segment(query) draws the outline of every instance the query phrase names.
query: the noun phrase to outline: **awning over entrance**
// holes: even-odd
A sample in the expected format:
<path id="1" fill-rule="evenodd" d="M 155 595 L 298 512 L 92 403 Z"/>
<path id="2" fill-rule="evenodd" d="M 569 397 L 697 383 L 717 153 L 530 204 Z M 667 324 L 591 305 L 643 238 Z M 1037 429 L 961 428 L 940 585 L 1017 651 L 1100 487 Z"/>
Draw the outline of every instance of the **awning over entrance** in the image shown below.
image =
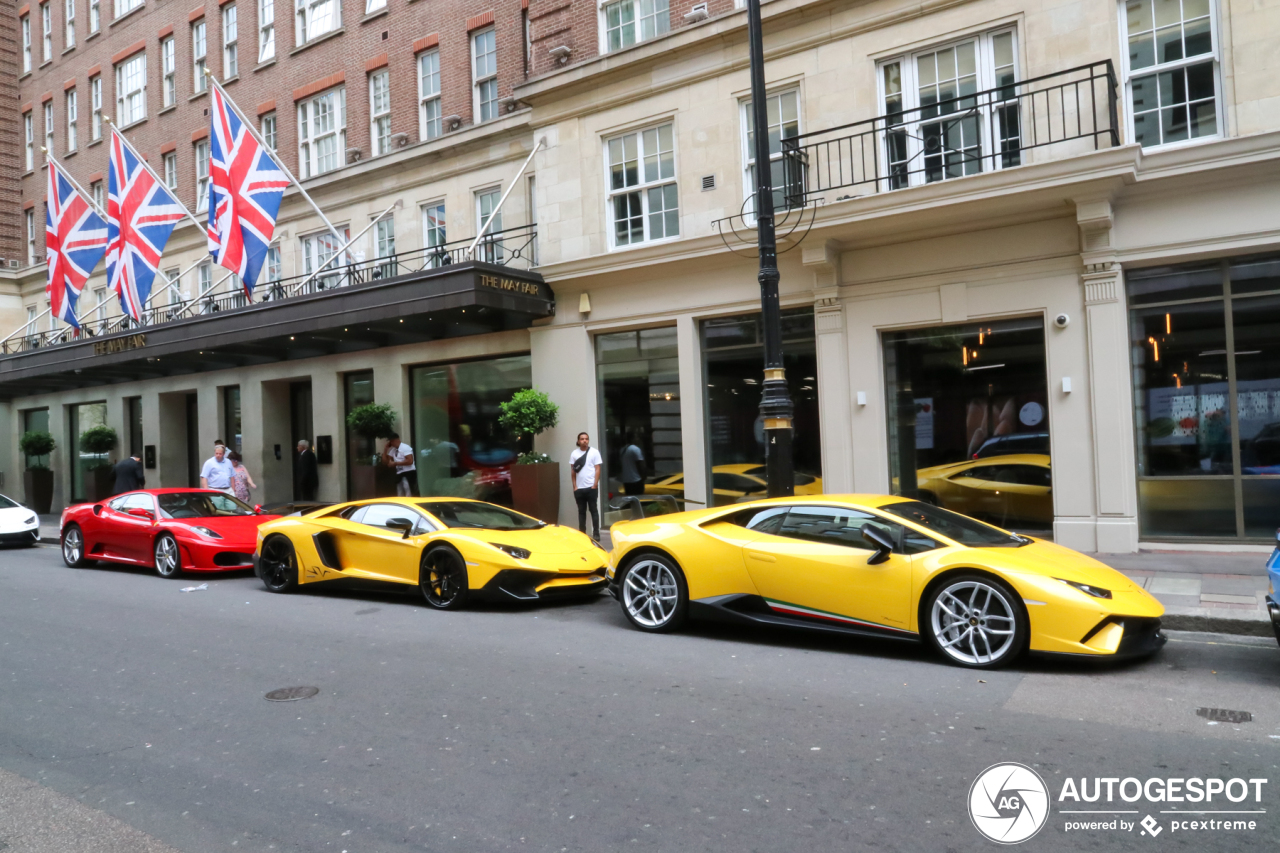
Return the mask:
<path id="1" fill-rule="evenodd" d="M 159 325 L 138 327 L 109 335 L 81 339 L 0 357 L 0 400 L 49 392 L 285 361 L 528 327 L 537 319 L 554 315 L 554 295 L 539 274 L 498 265 L 469 261 L 290 298 L 196 316 Z"/>

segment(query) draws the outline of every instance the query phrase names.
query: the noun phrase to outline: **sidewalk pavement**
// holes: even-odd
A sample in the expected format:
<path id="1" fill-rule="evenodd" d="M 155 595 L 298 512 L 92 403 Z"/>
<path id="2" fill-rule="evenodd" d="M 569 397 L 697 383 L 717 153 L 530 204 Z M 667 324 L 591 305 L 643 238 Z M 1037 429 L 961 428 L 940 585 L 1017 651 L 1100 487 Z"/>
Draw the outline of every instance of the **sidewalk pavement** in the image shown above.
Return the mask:
<path id="1" fill-rule="evenodd" d="M 1268 555 L 1263 548 L 1253 552 L 1230 552 L 1143 550 L 1130 554 L 1090 554 L 1095 558 L 1120 571 L 1144 588 L 1165 605 L 1164 627 L 1168 629 L 1272 637 L 1273 629 L 1264 603 L 1269 584 L 1265 567 Z M 57 515 L 42 515 L 40 531 L 43 542 L 57 543 L 59 536 Z M 606 530 L 600 539 L 606 549 L 613 547 Z"/>

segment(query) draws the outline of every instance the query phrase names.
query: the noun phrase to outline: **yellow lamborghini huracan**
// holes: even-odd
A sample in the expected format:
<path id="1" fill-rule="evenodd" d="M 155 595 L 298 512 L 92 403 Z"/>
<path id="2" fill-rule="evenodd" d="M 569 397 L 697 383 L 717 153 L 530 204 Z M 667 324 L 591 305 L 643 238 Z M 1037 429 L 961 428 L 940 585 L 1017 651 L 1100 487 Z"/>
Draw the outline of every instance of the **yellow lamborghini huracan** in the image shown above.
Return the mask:
<path id="1" fill-rule="evenodd" d="M 927 641 L 953 663 L 980 668 L 1002 666 L 1027 650 L 1098 658 L 1140 656 L 1156 652 L 1166 641 L 1159 629 L 1164 606 L 1124 575 L 1091 558 L 1050 542 L 1014 534 L 927 503 L 892 496 L 831 495 L 782 498 L 622 522 L 611 527 L 610 588 L 632 625 L 649 632 L 670 631 L 691 617 Z"/>
<path id="2" fill-rule="evenodd" d="M 590 595 L 605 586 L 606 553 L 585 534 L 557 525 L 550 525 L 503 507 L 479 501 L 454 498 L 381 498 L 334 505 L 297 516 L 288 516 L 259 526 L 254 570 L 270 592 L 290 592 L 300 584 L 355 579 L 419 586 L 429 606 L 444 610 L 462 608 L 471 597 L 527 601 L 556 596 Z"/>

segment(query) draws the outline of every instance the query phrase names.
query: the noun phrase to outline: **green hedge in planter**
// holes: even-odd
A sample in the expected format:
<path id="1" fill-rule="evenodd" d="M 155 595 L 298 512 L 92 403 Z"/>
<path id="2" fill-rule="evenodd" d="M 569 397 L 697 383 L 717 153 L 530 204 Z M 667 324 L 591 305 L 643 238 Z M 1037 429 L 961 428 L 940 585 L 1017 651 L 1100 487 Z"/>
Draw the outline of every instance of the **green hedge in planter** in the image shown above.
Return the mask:
<path id="1" fill-rule="evenodd" d="M 558 406 L 552 402 L 546 393 L 535 389 L 522 389 L 514 394 L 510 401 L 500 404 L 499 422 L 519 438 L 527 435 L 530 439 L 558 425 Z M 548 455 L 530 451 L 520 454 L 517 460 L 517 464 L 535 464 L 552 462 Z"/>
<path id="2" fill-rule="evenodd" d="M 23 454 L 29 457 L 38 457 L 50 455 L 56 447 L 56 441 L 51 433 L 44 431 L 27 431 L 20 437 L 19 446 Z M 48 469 L 45 465 L 32 466 L 31 470 Z"/>
<path id="3" fill-rule="evenodd" d="M 99 455 L 109 454 L 116 446 L 118 439 L 116 431 L 109 426 L 101 425 L 88 429 L 79 436 L 79 448 L 84 452 Z"/>

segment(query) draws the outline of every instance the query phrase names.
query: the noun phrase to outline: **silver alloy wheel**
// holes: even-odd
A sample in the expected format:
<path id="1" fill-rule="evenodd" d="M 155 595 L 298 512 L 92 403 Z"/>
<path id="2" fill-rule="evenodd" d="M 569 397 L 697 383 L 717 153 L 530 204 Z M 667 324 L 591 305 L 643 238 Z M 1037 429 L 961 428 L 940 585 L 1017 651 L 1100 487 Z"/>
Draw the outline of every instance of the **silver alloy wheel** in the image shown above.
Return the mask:
<path id="1" fill-rule="evenodd" d="M 83 544 L 81 535 L 78 528 L 72 527 L 64 533 L 62 544 L 64 559 L 68 564 L 74 564 L 79 562 L 82 556 L 82 548 Z"/>
<path id="2" fill-rule="evenodd" d="M 1016 633 L 1016 612 L 1006 593 L 994 585 L 974 580 L 965 580 L 947 586 L 935 597 L 931 614 L 931 626 L 939 647 L 949 656 L 962 663 L 973 665 L 991 664 L 1001 659 L 1012 650 Z"/>
<path id="3" fill-rule="evenodd" d="M 154 553 L 156 570 L 163 577 L 174 577 L 179 571 L 179 559 L 177 542 L 170 536 L 164 534 L 156 540 Z"/>
<path id="4" fill-rule="evenodd" d="M 679 600 L 679 587 L 675 575 L 667 565 L 655 560 L 641 560 L 629 569 L 623 584 L 623 604 L 630 616 L 641 625 L 652 628 L 661 627 L 671 620 L 676 611 Z"/>

